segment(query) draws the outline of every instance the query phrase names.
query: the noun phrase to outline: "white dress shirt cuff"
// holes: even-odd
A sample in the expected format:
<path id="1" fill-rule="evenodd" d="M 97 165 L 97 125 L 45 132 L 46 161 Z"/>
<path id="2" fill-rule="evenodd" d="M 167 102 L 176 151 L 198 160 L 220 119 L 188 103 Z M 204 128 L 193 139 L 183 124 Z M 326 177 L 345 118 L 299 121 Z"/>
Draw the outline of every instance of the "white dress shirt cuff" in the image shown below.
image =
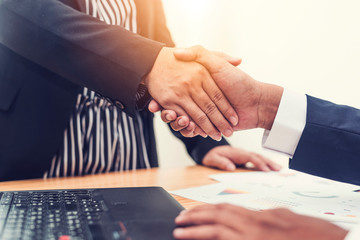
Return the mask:
<path id="1" fill-rule="evenodd" d="M 292 157 L 298 144 L 306 123 L 306 119 L 307 103 L 306 95 L 298 93 L 288 90 L 284 89 L 283 93 L 277 113 L 271 130 L 265 130 L 262 142 L 262 146 L 265 148 L 284 153 Z"/>
<path id="2" fill-rule="evenodd" d="M 360 225 L 357 225 L 357 226 L 351 229 L 347 235 L 344 240 L 359 240 L 360 238 Z"/>

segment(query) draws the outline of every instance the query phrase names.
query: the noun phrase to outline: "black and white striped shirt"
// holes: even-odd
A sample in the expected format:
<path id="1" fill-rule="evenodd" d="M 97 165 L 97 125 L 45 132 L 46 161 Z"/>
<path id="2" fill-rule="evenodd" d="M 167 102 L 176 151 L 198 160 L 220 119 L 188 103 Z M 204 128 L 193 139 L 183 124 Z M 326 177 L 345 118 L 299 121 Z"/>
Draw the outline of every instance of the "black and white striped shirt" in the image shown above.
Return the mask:
<path id="1" fill-rule="evenodd" d="M 63 144 L 59 149 L 57 154 L 53 157 L 50 169 L 44 173 L 44 178 L 72 176 L 90 174 L 103 173 L 113 171 L 123 171 L 140 168 L 150 168 L 150 166 L 146 143 L 144 135 L 144 123 L 138 112 L 135 118 L 131 118 L 117 108 L 106 100 L 92 91 L 84 88 L 82 93 L 78 95 L 77 102 L 67 128 L 64 132 Z M 121 26 L 135 33 L 137 32 L 136 11 L 134 0 L 84 0 L 86 5 L 86 13 L 101 20 L 109 24 Z"/>

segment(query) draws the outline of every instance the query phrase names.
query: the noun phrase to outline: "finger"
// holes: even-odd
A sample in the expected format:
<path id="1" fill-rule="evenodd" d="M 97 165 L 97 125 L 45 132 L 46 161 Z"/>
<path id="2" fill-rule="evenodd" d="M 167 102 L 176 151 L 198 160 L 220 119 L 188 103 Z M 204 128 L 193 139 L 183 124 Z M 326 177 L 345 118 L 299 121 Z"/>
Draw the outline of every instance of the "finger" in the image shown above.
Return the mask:
<path id="1" fill-rule="evenodd" d="M 189 126 L 185 129 L 180 131 L 183 136 L 188 137 L 191 135 L 192 135 L 192 137 L 200 135 L 201 136 L 204 138 L 205 138 L 209 137 L 207 135 L 200 127 L 196 126 L 196 124 L 194 122 L 190 121 Z"/>
<path id="2" fill-rule="evenodd" d="M 190 123 L 186 130 L 191 131 L 189 130 L 193 130 L 195 135 L 197 136 L 198 135 L 202 136 L 203 138 L 207 138 L 208 136 L 203 130 L 192 121 L 190 121 Z"/>
<path id="3" fill-rule="evenodd" d="M 196 61 L 206 67 L 209 71 L 211 73 L 221 72 L 223 68 L 228 66 L 230 63 L 220 57 L 216 55 L 211 53 L 211 52 L 200 46 L 195 46 L 190 48 L 184 49 L 177 49 L 173 52 L 176 58 L 180 60 L 187 61 Z"/>
<path id="4" fill-rule="evenodd" d="M 242 59 L 240 58 L 229 55 L 222 52 L 214 51 L 210 51 L 214 54 L 224 59 L 234 66 L 237 66 L 241 64 L 242 63 Z"/>
<path id="5" fill-rule="evenodd" d="M 234 148 L 233 148 L 227 152 L 222 153 L 224 154 L 224 155 L 229 157 L 235 164 L 239 165 L 248 163 L 252 163 L 256 169 L 267 172 L 271 170 L 270 169 L 267 165 L 266 162 L 264 162 L 262 158 L 260 158 L 257 154 L 245 151 L 240 149 Z"/>
<path id="6" fill-rule="evenodd" d="M 185 61 L 196 61 L 199 56 L 198 57 L 199 52 L 195 50 L 203 47 L 199 46 L 196 46 L 194 47 L 185 49 L 183 48 L 175 49 L 174 52 L 175 57 L 180 60 Z M 231 64 L 235 66 L 241 65 L 242 59 L 237 57 L 231 56 L 221 52 L 213 51 L 212 52 L 213 54 L 221 58 L 222 58 Z"/>
<path id="7" fill-rule="evenodd" d="M 210 205 L 206 207 L 198 208 L 200 207 L 194 207 L 196 208 L 181 213 L 175 220 L 176 225 L 180 227 L 185 226 L 197 225 L 208 224 L 219 224 L 236 229 L 241 230 L 242 228 L 241 223 L 248 221 L 250 215 L 255 213 L 249 210 L 236 206 L 228 204 L 218 204 L 216 205 Z"/>
<path id="8" fill-rule="evenodd" d="M 179 131 L 183 136 L 188 138 L 193 137 L 198 135 L 195 131 L 195 124 L 192 122 L 190 122 L 188 127 L 184 129 Z M 176 124 L 176 122 L 175 122 L 171 124 Z M 173 126 L 172 128 L 174 128 Z"/>
<path id="9" fill-rule="evenodd" d="M 193 103 L 195 104 L 188 104 L 184 106 L 185 111 L 191 116 L 191 118 L 195 123 L 197 125 L 204 131 L 206 135 L 210 136 L 213 140 L 220 141 L 222 137 L 220 132 L 216 129 L 208 117 L 197 104 Z M 204 98 L 201 100 L 201 97 L 198 97 L 198 101 L 203 101 L 203 104 L 200 105 L 204 105 L 204 101 L 206 102 L 205 105 L 206 104 L 210 101 L 211 101 L 205 93 L 201 94 Z M 186 101 L 189 102 L 194 102 L 194 100 L 190 100 L 192 101 Z M 224 119 L 223 117 L 223 121 L 227 121 Z M 203 99 L 205 98 L 206 100 Z"/>
<path id="10" fill-rule="evenodd" d="M 188 120 L 190 119 L 187 113 L 181 107 L 177 105 L 172 105 L 174 106 L 168 106 L 169 109 L 174 109 L 170 112 L 166 112 L 171 114 L 175 113 L 175 116 L 177 112 L 179 116 L 182 116 L 178 118 L 182 118 L 186 121 L 190 121 Z M 165 113 L 161 115 L 161 117 L 164 122 L 169 121 L 164 117 L 166 117 L 166 113 Z M 172 124 L 176 122 L 176 121 L 177 120 L 170 122 L 170 126 L 174 129 L 172 130 L 177 131 L 175 127 L 175 130 L 172 125 Z M 184 137 L 193 137 L 197 135 L 198 134 L 194 133 L 192 134 Z M 168 119 L 173 119 L 174 116 L 172 115 L 168 117 L 170 118 Z M 195 104 L 194 104 L 195 106 L 197 105 Z M 190 123 L 187 124 L 190 125 Z M 176 119 L 176 116 L 175 118 Z"/>
<path id="11" fill-rule="evenodd" d="M 169 123 L 176 120 L 177 119 L 177 115 L 175 111 L 171 110 L 164 110 L 162 111 L 161 112 L 161 118 L 163 122 L 168 123 Z M 184 118 L 186 118 L 185 116 Z"/>
<path id="12" fill-rule="evenodd" d="M 203 225 L 199 226 L 193 226 L 185 228 L 176 228 L 173 233 L 173 236 L 177 239 L 184 239 L 205 240 L 220 240 L 239 239 L 241 233 L 237 233 L 233 230 L 229 228 L 222 225 Z"/>
<path id="13" fill-rule="evenodd" d="M 271 160 L 267 159 L 259 154 L 246 151 L 242 149 L 235 148 L 230 146 L 221 146 L 223 147 L 218 147 L 213 150 L 217 150 L 219 155 L 221 155 L 226 158 L 227 158 L 233 162 L 237 165 L 240 165 L 248 163 L 252 163 L 256 169 L 263 171 L 271 171 L 272 167 L 276 168 L 280 166 L 272 162 Z"/>
<path id="14" fill-rule="evenodd" d="M 149 111 L 154 113 L 160 111 L 162 108 L 159 103 L 158 104 L 155 100 L 151 100 L 148 106 Z"/>
<path id="15" fill-rule="evenodd" d="M 255 153 L 257 157 L 263 161 L 269 168 L 269 169 L 273 171 L 277 171 L 281 170 L 282 166 L 278 164 L 266 157 L 259 154 L 257 154 Z"/>
<path id="16" fill-rule="evenodd" d="M 216 128 L 218 130 L 225 136 L 230 137 L 233 133 L 233 129 L 229 122 L 225 119 L 223 115 L 219 110 L 216 105 L 208 95 L 204 92 L 196 94 L 193 98 L 194 100 L 198 105 L 202 111 Z M 206 128 L 205 130 L 203 126 L 199 125 L 203 130 L 207 133 Z M 220 134 L 220 138 L 214 138 L 215 140 L 219 140 L 221 139 L 221 135 Z M 212 137 L 211 133 L 208 135 Z"/>
<path id="17" fill-rule="evenodd" d="M 216 154 L 208 153 L 211 155 L 205 157 L 202 163 L 206 166 L 213 167 L 223 170 L 229 171 L 233 171 L 236 169 L 236 165 L 229 159 L 220 155 Z"/>
<path id="18" fill-rule="evenodd" d="M 262 158 L 258 157 L 256 154 L 253 154 L 249 155 L 249 158 L 247 162 L 251 162 L 254 166 L 256 169 L 267 172 L 271 171 L 269 167 L 267 166 L 266 162 L 264 162 Z"/>
<path id="19" fill-rule="evenodd" d="M 207 137 L 207 136 L 203 130 L 197 126 L 194 122 L 190 122 L 189 117 L 185 115 L 186 116 L 182 116 L 177 119 L 177 115 L 175 111 L 169 110 L 163 110 L 161 114 L 162 121 L 169 123 L 171 122 L 170 126 L 171 126 L 174 131 L 180 131 L 181 134 L 185 137 L 194 137 L 200 135 L 205 138 Z M 177 109 L 177 111 L 184 115 L 184 111 Z"/>
<path id="20" fill-rule="evenodd" d="M 176 118 L 175 121 L 171 122 L 170 125 L 171 126 L 173 130 L 178 131 L 182 131 L 180 130 L 188 129 L 186 128 L 190 125 L 190 121 L 188 117 L 181 117 L 183 116 Z M 194 131 L 195 129 L 195 125 L 194 127 L 193 125 L 191 130 Z"/>
<path id="21" fill-rule="evenodd" d="M 224 203 L 220 204 L 208 204 L 197 206 L 191 209 L 180 212 L 179 217 L 182 216 L 187 216 L 192 213 L 201 212 L 206 212 L 208 213 L 216 211 L 221 212 L 233 212 L 238 215 L 241 216 L 246 216 L 246 217 L 253 214 L 258 211 L 255 211 L 251 210 L 238 206 L 233 205 L 231 204 Z M 180 218 L 176 218 L 175 220 L 176 224 L 181 225 L 185 223 L 186 225 L 186 222 L 182 222 Z M 216 218 L 216 216 L 213 217 Z"/>
<path id="22" fill-rule="evenodd" d="M 198 135 L 200 135 L 205 138 L 208 136 L 200 129 L 201 128 L 196 127 L 195 123 L 191 121 L 191 123 L 188 117 L 179 117 L 174 121 L 170 123 L 171 128 L 175 131 L 180 131 L 181 134 L 185 137 L 194 137 Z"/>
<path id="23" fill-rule="evenodd" d="M 238 123 L 238 116 L 236 112 L 225 96 L 213 80 L 211 81 L 205 81 L 203 84 L 203 88 L 210 98 L 225 118 L 235 127 Z M 229 126 L 225 126 L 231 128 L 226 130 L 230 131 L 227 135 L 223 134 L 228 137 L 232 136 L 233 131 L 231 127 Z M 222 130 L 218 128 L 222 133 L 224 133 Z"/>
<path id="24" fill-rule="evenodd" d="M 173 53 L 174 53 L 175 57 L 179 60 L 184 61 L 194 61 L 196 60 L 198 56 L 197 57 L 198 52 L 191 48 L 177 48 L 179 49 L 175 49 Z"/>

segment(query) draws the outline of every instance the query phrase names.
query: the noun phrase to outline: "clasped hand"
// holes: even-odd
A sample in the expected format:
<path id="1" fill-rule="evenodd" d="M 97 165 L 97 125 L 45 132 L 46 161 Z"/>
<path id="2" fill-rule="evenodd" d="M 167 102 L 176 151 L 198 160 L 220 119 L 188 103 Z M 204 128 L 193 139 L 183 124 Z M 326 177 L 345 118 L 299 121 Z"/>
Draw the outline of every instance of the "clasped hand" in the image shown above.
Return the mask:
<path id="1" fill-rule="evenodd" d="M 175 111 L 179 116 L 183 116 L 194 122 L 194 131 L 204 137 L 209 136 L 216 140 L 221 140 L 221 133 L 225 136 L 231 136 L 233 132 L 233 126 L 238 125 L 238 116 L 234 109 L 212 78 L 206 68 L 197 62 L 181 61 L 176 59 L 173 52 L 174 50 L 170 48 L 163 48 L 160 52 L 154 64 L 153 68 L 146 78 L 145 83 L 151 95 L 163 108 Z M 232 64 L 239 64 L 241 60 L 235 59 Z"/>
<path id="2" fill-rule="evenodd" d="M 240 130 L 258 128 L 271 129 L 279 105 L 283 90 L 282 87 L 264 83 L 257 81 L 231 63 L 240 63 L 241 61 L 221 53 L 217 53 L 211 52 L 199 46 L 186 49 L 178 49 L 173 52 L 177 59 L 186 63 L 197 63 L 203 66 L 214 81 L 213 88 L 225 95 L 220 98 L 226 103 L 225 108 L 220 106 L 220 101 L 216 106 L 220 109 L 230 109 L 227 100 L 230 102 L 236 114 L 237 124 L 233 124 L 233 130 Z M 162 110 L 162 120 L 168 123 L 171 122 L 171 127 L 176 131 L 180 131 L 183 136 L 192 137 L 203 134 L 202 130 L 206 131 L 203 127 L 198 124 L 199 121 L 189 118 L 187 114 L 174 108 L 165 106 L 154 97 L 156 101 L 152 101 L 149 105 L 149 111 L 156 112 Z M 220 119 L 209 118 L 218 123 Z M 206 103 L 201 101 L 204 106 Z"/>

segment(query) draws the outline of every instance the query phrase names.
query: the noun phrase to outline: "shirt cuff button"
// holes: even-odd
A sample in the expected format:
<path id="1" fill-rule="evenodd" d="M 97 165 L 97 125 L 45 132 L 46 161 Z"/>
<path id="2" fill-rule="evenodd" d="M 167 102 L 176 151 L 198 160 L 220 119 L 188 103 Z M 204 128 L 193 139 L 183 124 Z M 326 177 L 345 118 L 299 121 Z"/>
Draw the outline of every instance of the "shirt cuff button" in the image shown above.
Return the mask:
<path id="1" fill-rule="evenodd" d="M 120 101 L 116 100 L 115 103 L 115 104 L 118 108 L 122 109 L 126 108 L 124 106 Z"/>

